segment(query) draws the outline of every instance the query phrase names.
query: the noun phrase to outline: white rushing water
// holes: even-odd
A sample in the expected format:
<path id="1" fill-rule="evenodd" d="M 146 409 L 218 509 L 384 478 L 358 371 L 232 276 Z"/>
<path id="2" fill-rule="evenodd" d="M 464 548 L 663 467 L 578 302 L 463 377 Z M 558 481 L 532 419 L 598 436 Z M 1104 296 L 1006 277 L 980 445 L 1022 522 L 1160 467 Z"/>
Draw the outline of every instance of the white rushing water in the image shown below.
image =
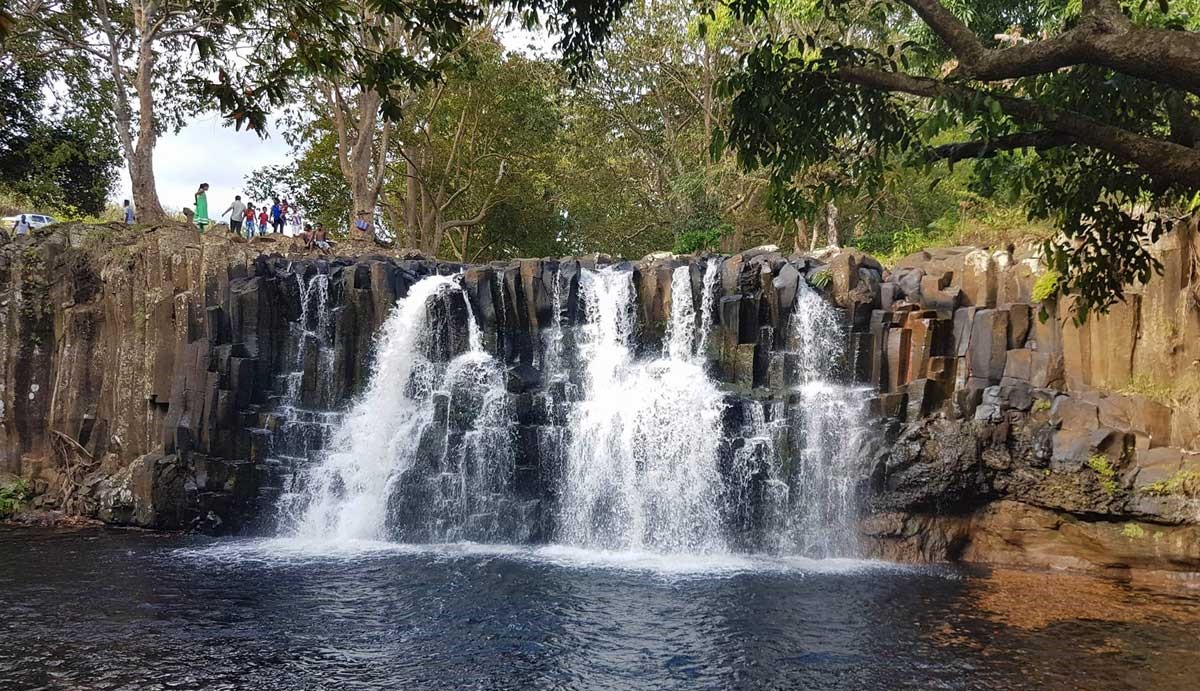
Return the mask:
<path id="1" fill-rule="evenodd" d="M 864 428 L 863 392 L 840 383 L 845 337 L 841 316 L 827 300 L 802 282 L 793 309 L 788 340 L 797 375 L 791 396 L 738 399 L 731 420 L 741 420 L 739 430 L 724 430 L 727 397 L 706 369 L 722 262 L 708 261 L 697 296 L 689 265 L 672 272 L 670 315 L 660 352 L 639 359 L 636 293 L 632 271 L 611 267 L 579 270 L 579 323 L 569 324 L 563 308 L 570 282 L 558 276 L 551 287 L 554 319 L 543 333 L 538 360 L 546 386 L 532 396 L 542 423 L 518 428 L 517 397 L 506 390 L 504 366 L 485 350 L 482 335 L 457 277 L 434 276 L 419 281 L 396 305 L 377 336 L 373 372 L 365 393 L 338 420 L 319 459 L 309 466 L 283 512 L 289 535 L 316 542 L 335 543 L 397 539 L 424 542 L 525 540 L 535 526 L 534 502 L 514 498 L 515 444 L 536 445 L 544 480 L 556 482 L 558 539 L 565 547 L 651 554 L 719 555 L 744 544 L 763 544 L 774 551 L 821 558 L 854 556 L 857 510 L 853 451 Z M 328 331 L 328 316 L 308 315 L 309 303 L 322 303 L 329 287 L 318 279 L 302 286 L 301 340 L 319 345 Z M 288 403 L 300 391 L 289 386 Z"/>
<path id="2" fill-rule="evenodd" d="M 265 463 L 265 477 L 259 491 L 268 496 L 277 495 L 275 516 L 288 516 L 303 498 L 296 490 L 295 477 L 326 444 L 339 418 L 339 413 L 333 411 L 333 376 L 334 346 L 331 325 L 332 308 L 329 302 L 329 275 L 318 271 L 305 279 L 300 271 L 295 274 L 299 309 L 297 319 L 289 324 L 289 347 L 294 354 L 291 369 L 280 375 L 282 396 L 275 411 L 276 423 L 271 437 L 270 456 Z"/>
<path id="3" fill-rule="evenodd" d="M 304 477 L 305 504 L 293 519 L 295 537 L 330 540 L 381 539 L 385 537 L 389 496 L 401 474 L 417 462 L 428 431 L 441 429 L 442 438 L 433 440 L 444 444 L 446 419 L 453 411 L 487 420 L 498 414 L 484 392 L 497 390 L 496 369 L 486 366 L 491 357 L 483 352 L 478 331 L 467 302 L 469 350 L 447 364 L 428 356 L 440 335 L 429 317 L 432 301 L 460 292 L 457 277 L 430 276 L 414 284 L 389 315 L 378 335 L 374 369 L 367 390 L 342 419 L 334 431 L 325 455 Z M 440 498 L 463 496 L 484 488 L 453 485 L 466 482 L 457 471 L 448 474 L 444 465 L 442 483 L 448 486 Z M 469 430 L 464 448 L 477 447 L 483 433 L 476 429 Z M 426 508 L 445 512 L 445 505 Z"/>
<path id="4" fill-rule="evenodd" d="M 720 279 L 722 264 L 722 259 L 718 257 L 710 257 L 707 262 L 702 284 L 701 317 L 699 340 L 696 352 L 701 358 L 707 354 L 707 347 L 713 325 L 715 303 L 717 295 L 717 283 Z"/>
<path id="5" fill-rule="evenodd" d="M 580 290 L 586 316 L 577 336 L 578 355 L 583 367 L 583 395 L 571 414 L 561 513 L 561 531 L 565 543 L 603 549 L 708 552 L 724 550 L 718 503 L 721 484 L 718 467 L 722 396 L 695 356 L 696 329 L 688 269 L 682 268 L 673 275 L 673 314 L 665 357 L 639 362 L 634 359 L 635 306 L 632 273 L 609 268 L 582 273 Z"/>
<path id="6" fill-rule="evenodd" d="M 793 501 L 791 538 L 795 548 L 805 555 L 820 557 L 848 556 L 856 553 L 855 525 L 857 517 L 854 464 L 859 438 L 864 430 L 866 398 L 861 389 L 839 383 L 837 369 L 845 350 L 845 334 L 841 319 L 832 305 L 801 281 L 791 321 L 793 340 L 797 345 L 800 406 L 792 431 L 801 442 L 791 485 Z"/>

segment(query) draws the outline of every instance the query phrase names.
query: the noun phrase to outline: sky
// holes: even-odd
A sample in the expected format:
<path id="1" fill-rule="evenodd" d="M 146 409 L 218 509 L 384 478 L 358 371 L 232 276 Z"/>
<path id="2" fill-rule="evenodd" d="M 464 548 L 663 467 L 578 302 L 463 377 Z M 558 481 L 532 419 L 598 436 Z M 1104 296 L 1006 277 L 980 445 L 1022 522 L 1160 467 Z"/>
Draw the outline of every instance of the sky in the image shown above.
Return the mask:
<path id="1" fill-rule="evenodd" d="M 167 133 L 160 137 L 154 153 L 155 175 L 160 202 L 167 211 L 177 211 L 193 205 L 193 196 L 200 183 L 209 182 L 208 202 L 211 217 L 225 210 L 236 194 L 242 194 L 244 202 L 256 204 L 266 200 L 248 200 L 243 192 L 245 181 L 251 172 L 264 166 L 282 164 L 290 159 L 291 151 L 272 119 L 265 140 L 253 132 L 239 131 L 223 126 L 223 118 L 215 111 L 193 117 L 179 133 Z M 508 49 L 528 54 L 549 55 L 553 38 L 540 31 L 529 32 L 511 28 L 502 35 L 502 40 Z M 127 168 L 123 167 L 110 201 L 118 205 L 125 199 L 131 199 L 131 185 Z"/>
<path id="2" fill-rule="evenodd" d="M 254 170 L 263 166 L 285 163 L 290 155 L 290 149 L 277 129 L 270 128 L 266 140 L 254 133 L 223 126 L 221 116 L 213 111 L 194 118 L 178 133 L 169 133 L 160 138 L 154 153 L 155 176 L 160 200 L 165 209 L 172 211 L 192 206 L 194 194 L 200 183 L 207 182 L 211 186 L 208 195 L 210 215 L 217 215 L 226 208 L 236 194 L 241 194 L 247 176 Z M 117 204 L 130 197 L 131 188 L 127 170 L 123 168 L 113 199 Z M 243 194 L 244 201 L 260 202 L 264 200 L 247 200 Z"/>

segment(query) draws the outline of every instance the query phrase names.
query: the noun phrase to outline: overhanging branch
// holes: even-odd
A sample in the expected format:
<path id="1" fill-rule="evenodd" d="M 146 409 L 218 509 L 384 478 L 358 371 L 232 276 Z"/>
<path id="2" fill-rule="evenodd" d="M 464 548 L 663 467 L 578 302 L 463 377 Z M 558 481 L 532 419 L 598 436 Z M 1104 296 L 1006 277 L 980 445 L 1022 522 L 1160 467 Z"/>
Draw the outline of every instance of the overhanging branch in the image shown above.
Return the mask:
<path id="1" fill-rule="evenodd" d="M 1028 148 L 1043 150 L 1078 143 L 1074 136 L 1065 133 L 1050 131 L 1038 131 L 1018 133 L 986 140 L 952 143 L 935 147 L 930 150 L 930 158 L 934 160 L 944 160 L 950 163 L 968 159 L 990 158 L 1003 151 Z"/>
<path id="2" fill-rule="evenodd" d="M 1002 48 L 987 49 L 969 28 L 937 0 L 903 0 L 952 51 L 960 64 L 950 76 L 963 80 L 997 81 L 1047 73 L 1063 68 L 1083 64 L 1095 65 L 1150 81 L 1200 93 L 1200 33 L 1137 26 L 1120 12 L 1119 6 L 1107 0 L 1090 0 L 1083 3 L 1083 14 L 1075 26 L 1055 37 Z"/>
<path id="3" fill-rule="evenodd" d="M 1044 129 L 1073 137 L 1079 143 L 1112 154 L 1125 161 L 1135 164 L 1164 183 L 1182 183 L 1190 187 L 1200 185 L 1200 151 L 1183 145 L 1146 136 L 1107 124 L 1083 115 L 1008 96 L 990 94 L 958 84 L 950 84 L 933 79 L 863 67 L 842 67 L 834 71 L 834 76 L 844 81 L 870 88 L 928 98 L 949 97 L 961 99 L 975 98 L 982 94 L 994 99 L 1005 113 L 1022 122 L 1039 125 Z"/>

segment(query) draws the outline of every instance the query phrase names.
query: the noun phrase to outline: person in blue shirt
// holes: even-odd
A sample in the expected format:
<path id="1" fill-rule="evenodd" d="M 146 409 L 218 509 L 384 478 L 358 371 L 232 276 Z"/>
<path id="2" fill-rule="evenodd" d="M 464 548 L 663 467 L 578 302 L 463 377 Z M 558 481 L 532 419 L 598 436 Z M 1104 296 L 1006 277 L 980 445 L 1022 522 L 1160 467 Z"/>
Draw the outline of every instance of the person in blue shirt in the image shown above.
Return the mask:
<path id="1" fill-rule="evenodd" d="M 282 233 L 283 221 L 283 213 L 279 202 L 279 198 L 273 198 L 273 204 L 270 211 L 271 224 L 275 233 Z"/>

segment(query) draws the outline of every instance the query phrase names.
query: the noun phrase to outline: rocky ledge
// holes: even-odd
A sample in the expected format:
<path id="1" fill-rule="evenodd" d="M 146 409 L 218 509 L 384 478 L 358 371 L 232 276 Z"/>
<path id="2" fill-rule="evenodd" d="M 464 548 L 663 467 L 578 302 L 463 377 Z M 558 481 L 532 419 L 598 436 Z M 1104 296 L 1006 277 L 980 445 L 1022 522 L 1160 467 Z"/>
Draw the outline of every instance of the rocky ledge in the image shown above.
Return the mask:
<path id="1" fill-rule="evenodd" d="M 1131 286 L 1127 301 L 1081 325 L 1072 320 L 1069 295 L 1035 303 L 1032 286 L 1042 271 L 1034 254 L 1014 249 L 951 248 L 917 253 L 890 269 L 854 249 L 788 256 L 766 247 L 721 259 L 707 363 L 735 400 L 789 402 L 789 320 L 800 280 L 816 287 L 840 308 L 846 326 L 847 376 L 869 385 L 874 432 L 857 458 L 864 548 L 896 560 L 955 560 L 1055 567 L 1200 571 L 1200 249 L 1194 226 L 1180 227 L 1155 247 L 1165 272 L 1146 286 Z M 331 259 L 308 256 L 289 243 L 241 242 L 176 226 L 145 228 L 56 226 L 0 248 L 0 351 L 4 358 L 0 417 L 0 472 L 21 478 L 36 509 L 149 528 L 233 531 L 256 519 L 273 490 L 278 430 L 298 421 L 283 409 L 338 410 L 364 389 L 375 333 L 395 301 L 423 276 L 463 272 L 464 288 L 488 349 L 509 365 L 515 399 L 538 384 L 537 350 L 557 308 L 568 322 L 576 317 L 579 270 L 615 261 L 605 257 L 515 260 L 467 267 L 368 246 L 340 248 L 353 255 Z M 646 351 L 660 348 L 671 309 L 671 281 L 677 268 L 688 266 L 698 306 L 707 258 L 654 255 L 628 265 L 635 277 L 639 342 Z M 328 307 L 320 348 L 305 347 L 311 332 L 294 330 L 314 300 Z M 532 457 L 519 460 L 516 478 L 532 496 L 543 490 L 545 469 Z M 532 446 L 544 421 L 530 411 L 517 431 Z M 317 352 L 327 354 L 326 377 L 317 377 Z M 310 295 L 319 274 L 321 295 Z"/>

